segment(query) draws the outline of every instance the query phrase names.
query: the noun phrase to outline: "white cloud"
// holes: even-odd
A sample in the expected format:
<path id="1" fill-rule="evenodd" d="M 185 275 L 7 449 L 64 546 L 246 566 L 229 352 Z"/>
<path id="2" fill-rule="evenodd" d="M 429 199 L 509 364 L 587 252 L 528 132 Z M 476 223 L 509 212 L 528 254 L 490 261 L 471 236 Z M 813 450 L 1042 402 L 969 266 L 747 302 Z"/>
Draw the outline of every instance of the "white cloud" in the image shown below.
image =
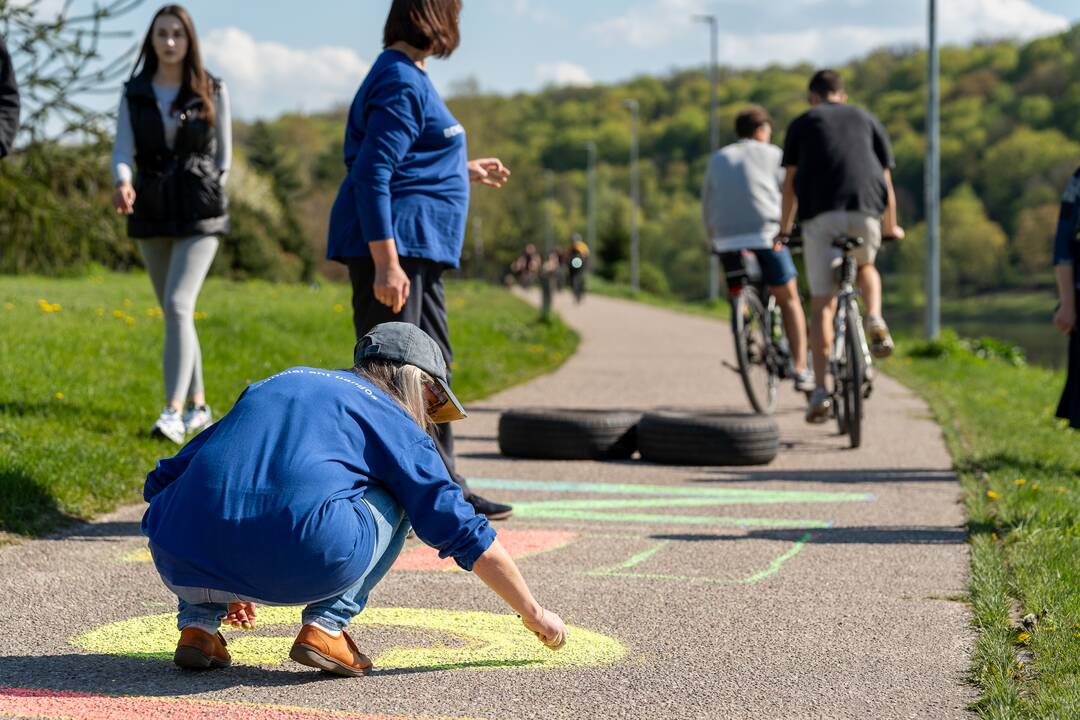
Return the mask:
<path id="1" fill-rule="evenodd" d="M 370 67 L 354 50 L 341 47 L 321 47 L 310 50 L 303 50 L 272 42 L 259 42 L 245 31 L 235 28 L 211 30 L 202 41 L 204 61 L 209 71 L 223 77 L 229 87 L 234 115 L 240 118 L 272 117 L 287 111 L 315 111 L 350 102 Z"/>
<path id="2" fill-rule="evenodd" d="M 883 45 L 922 44 L 926 41 L 926 0 L 894 0 L 890 9 L 907 20 L 899 25 L 891 18 L 881 18 L 879 23 L 843 24 L 843 18 L 854 10 L 870 8 L 868 0 L 792 0 L 793 7 L 788 6 L 785 15 L 789 26 L 809 28 L 804 30 L 766 32 L 738 31 L 731 29 L 746 22 L 746 18 L 721 18 L 721 58 L 723 62 L 742 66 L 803 60 L 836 61 L 856 56 Z M 1027 39 L 1065 30 L 1070 24 L 1067 18 L 1040 9 L 1030 0 L 948 0 L 939 4 L 942 41 L 949 43 L 967 43 L 978 39 L 1009 38 Z M 606 45 L 628 45 L 637 49 L 654 49 L 670 45 L 694 31 L 694 15 L 716 11 L 709 0 L 639 0 L 620 15 L 591 26 L 590 33 Z"/>
<path id="3" fill-rule="evenodd" d="M 542 85 L 567 86 L 589 86 L 593 84 L 592 78 L 584 67 L 570 62 L 556 62 L 537 65 L 536 78 Z"/>

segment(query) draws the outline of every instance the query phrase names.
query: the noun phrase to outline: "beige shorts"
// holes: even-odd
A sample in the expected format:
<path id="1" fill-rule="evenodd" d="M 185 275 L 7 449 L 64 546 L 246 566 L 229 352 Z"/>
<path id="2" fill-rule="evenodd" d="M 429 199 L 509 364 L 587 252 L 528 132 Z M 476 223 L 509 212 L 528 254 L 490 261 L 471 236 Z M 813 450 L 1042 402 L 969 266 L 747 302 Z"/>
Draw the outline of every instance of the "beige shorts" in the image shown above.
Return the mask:
<path id="1" fill-rule="evenodd" d="M 865 242 L 863 246 L 855 250 L 853 254 L 859 266 L 874 264 L 882 242 L 881 219 L 864 213 L 847 211 L 831 211 L 817 216 L 803 224 L 804 260 L 811 296 L 822 297 L 833 295 L 837 288 L 837 268 L 841 265 L 843 252 L 832 245 L 834 240 L 846 236 L 863 238 Z"/>

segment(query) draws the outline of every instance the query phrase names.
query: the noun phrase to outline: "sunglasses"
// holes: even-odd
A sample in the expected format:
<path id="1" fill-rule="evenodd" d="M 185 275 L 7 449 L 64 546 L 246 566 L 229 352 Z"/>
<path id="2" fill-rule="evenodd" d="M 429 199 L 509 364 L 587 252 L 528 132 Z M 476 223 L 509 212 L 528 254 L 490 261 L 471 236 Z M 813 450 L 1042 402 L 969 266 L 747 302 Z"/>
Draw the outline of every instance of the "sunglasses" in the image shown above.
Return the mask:
<path id="1" fill-rule="evenodd" d="M 445 405 L 450 401 L 449 395 L 443 390 L 441 386 L 434 382 L 425 382 L 424 387 L 427 392 L 426 403 L 426 410 L 429 415 L 433 414 Z"/>

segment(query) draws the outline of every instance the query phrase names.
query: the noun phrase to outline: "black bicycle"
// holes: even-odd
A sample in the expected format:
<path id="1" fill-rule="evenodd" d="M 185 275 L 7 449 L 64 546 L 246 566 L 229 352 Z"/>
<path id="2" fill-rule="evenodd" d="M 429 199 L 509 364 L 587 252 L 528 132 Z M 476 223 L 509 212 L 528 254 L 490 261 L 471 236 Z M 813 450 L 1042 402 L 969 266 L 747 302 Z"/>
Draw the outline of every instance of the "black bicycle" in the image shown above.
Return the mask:
<path id="1" fill-rule="evenodd" d="M 757 259 L 751 251 L 722 253 L 732 311 L 732 326 L 739 374 L 752 407 L 760 414 L 772 414 L 777 406 L 780 381 L 794 376 L 791 354 L 779 307 L 763 282 Z"/>

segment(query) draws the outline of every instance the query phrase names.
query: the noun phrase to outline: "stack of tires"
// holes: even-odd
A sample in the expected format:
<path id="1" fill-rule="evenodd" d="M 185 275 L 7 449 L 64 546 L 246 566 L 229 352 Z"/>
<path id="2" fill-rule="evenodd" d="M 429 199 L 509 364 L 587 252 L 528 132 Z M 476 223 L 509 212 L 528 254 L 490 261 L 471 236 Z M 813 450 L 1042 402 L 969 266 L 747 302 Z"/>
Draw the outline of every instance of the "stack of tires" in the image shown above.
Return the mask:
<path id="1" fill-rule="evenodd" d="M 669 465 L 728 466 L 764 465 L 774 461 L 779 451 L 779 430 L 774 418 L 764 415 L 688 412 L 665 410 L 644 413 L 622 410 L 518 409 L 505 412 L 500 417 L 498 435 L 500 451 L 506 456 L 519 458 L 561 460 L 629 460 L 638 451 L 643 461 Z"/>

